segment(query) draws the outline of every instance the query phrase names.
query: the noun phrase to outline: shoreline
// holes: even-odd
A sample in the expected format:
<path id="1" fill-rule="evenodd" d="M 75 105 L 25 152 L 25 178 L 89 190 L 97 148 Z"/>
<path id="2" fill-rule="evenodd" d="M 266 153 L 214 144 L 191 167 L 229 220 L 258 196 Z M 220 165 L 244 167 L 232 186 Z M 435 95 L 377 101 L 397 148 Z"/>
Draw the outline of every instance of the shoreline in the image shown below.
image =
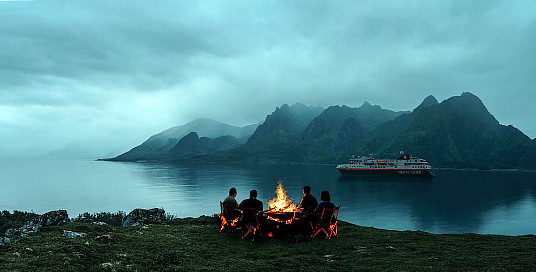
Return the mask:
<path id="1" fill-rule="evenodd" d="M 392 229 L 380 228 L 372 226 L 366 226 L 339 219 L 338 221 L 344 224 L 362 228 L 368 228 L 382 231 L 405 232 L 418 232 L 433 235 L 471 235 L 494 236 L 513 237 L 536 236 L 536 233 L 531 233 L 514 235 L 491 233 L 478 233 L 474 232 L 454 233 L 438 233 L 416 229 Z M 128 213 L 121 211 L 117 211 L 115 212 L 93 212 L 95 213 L 86 212 L 79 214 L 75 217 L 68 217 L 69 222 L 75 222 L 80 220 L 80 218 L 89 218 L 88 221 L 100 221 L 94 217 L 99 216 L 108 220 L 113 220 L 120 223 L 122 217 L 126 216 Z M 213 218 L 216 220 L 215 214 L 209 215 L 202 214 L 196 217 L 194 216 L 190 216 L 180 217 L 169 213 L 165 213 L 166 220 L 191 220 L 201 218 Z M 30 214 L 36 217 L 40 215 L 32 211 L 13 210 L 11 214 L 21 213 Z M 1 212 L 11 212 L 7 210 L 0 210 L 0 236 L 2 237 L 4 231 L 1 224 L 3 219 L 1 216 Z M 23 221 L 17 221 L 22 225 Z"/>
<path id="2" fill-rule="evenodd" d="M 93 161 L 108 162 L 131 163 L 139 163 L 178 165 L 217 165 L 240 166 L 253 166 L 264 165 L 279 166 L 277 165 L 286 166 L 291 166 L 295 165 L 306 166 L 330 166 L 335 168 L 338 164 L 334 163 L 279 163 L 275 162 L 253 163 L 214 162 L 209 162 L 211 161 L 201 163 L 197 161 L 183 160 L 176 161 L 154 160 L 117 160 L 113 158 L 101 158 L 97 159 L 92 159 Z M 494 172 L 519 172 L 536 173 L 536 169 L 514 168 L 466 168 L 458 167 L 439 166 L 437 167 L 432 167 L 432 170 L 442 170 L 465 171 Z"/>

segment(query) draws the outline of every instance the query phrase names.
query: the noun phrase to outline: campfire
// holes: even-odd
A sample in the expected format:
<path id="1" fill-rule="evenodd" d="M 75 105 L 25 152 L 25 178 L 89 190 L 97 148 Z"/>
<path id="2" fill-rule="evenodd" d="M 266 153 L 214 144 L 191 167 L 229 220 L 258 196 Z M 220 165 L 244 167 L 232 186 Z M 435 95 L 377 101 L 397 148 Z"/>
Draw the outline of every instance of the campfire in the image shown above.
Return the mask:
<path id="1" fill-rule="evenodd" d="M 269 210 L 264 213 L 268 214 L 268 219 L 279 222 L 287 224 L 291 224 L 293 219 L 295 219 L 295 213 L 301 211 L 296 205 L 297 204 L 292 203 L 292 198 L 288 197 L 287 192 L 284 188 L 282 180 L 278 180 L 278 184 L 275 192 L 276 196 L 268 201 Z"/>

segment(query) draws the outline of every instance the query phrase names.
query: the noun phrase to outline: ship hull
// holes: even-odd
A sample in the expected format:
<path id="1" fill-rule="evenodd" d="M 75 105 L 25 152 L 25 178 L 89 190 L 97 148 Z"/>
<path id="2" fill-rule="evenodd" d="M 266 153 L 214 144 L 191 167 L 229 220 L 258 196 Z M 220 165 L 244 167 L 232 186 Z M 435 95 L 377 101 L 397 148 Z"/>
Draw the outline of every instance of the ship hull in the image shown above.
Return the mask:
<path id="1" fill-rule="evenodd" d="M 400 176 L 427 176 L 429 177 L 434 175 L 430 170 L 411 170 L 389 169 L 357 169 L 339 168 L 337 169 L 342 175 L 355 176 L 364 176 L 377 175 Z"/>

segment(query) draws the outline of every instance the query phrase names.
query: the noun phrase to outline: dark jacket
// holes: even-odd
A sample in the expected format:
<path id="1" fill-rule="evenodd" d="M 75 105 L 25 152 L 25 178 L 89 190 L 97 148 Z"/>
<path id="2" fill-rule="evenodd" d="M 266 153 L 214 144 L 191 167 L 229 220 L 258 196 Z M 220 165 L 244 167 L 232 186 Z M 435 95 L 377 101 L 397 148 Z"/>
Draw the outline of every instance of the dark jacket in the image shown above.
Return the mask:
<path id="1" fill-rule="evenodd" d="M 233 214 L 238 207 L 238 204 L 236 200 L 233 196 L 227 196 L 223 202 L 224 211 L 224 214 L 229 214 L 227 215 Z"/>
<path id="2" fill-rule="evenodd" d="M 239 208 L 242 209 L 243 213 L 242 222 L 245 223 L 256 222 L 255 220 L 255 216 L 256 216 L 258 212 L 263 210 L 263 203 L 256 199 L 250 198 L 244 200 L 240 203 Z M 246 208 L 255 209 L 253 213 L 249 211 L 244 212 L 244 208 L 245 210 Z"/>
<path id="3" fill-rule="evenodd" d="M 315 210 L 315 214 L 316 220 L 322 220 L 321 224 L 325 224 L 332 223 L 331 220 L 333 213 L 334 212 L 327 212 L 323 213 L 324 208 L 325 209 L 332 209 L 336 207 L 335 204 L 329 201 L 324 201 L 319 204 Z"/>
<path id="4" fill-rule="evenodd" d="M 316 198 L 310 194 L 306 194 L 308 195 L 304 195 L 301 200 L 299 206 L 301 208 L 303 208 L 303 213 L 305 214 L 309 214 L 313 212 L 318 205 L 318 202 Z"/>
<path id="5" fill-rule="evenodd" d="M 335 208 L 335 204 L 329 201 L 324 201 L 322 202 L 318 205 L 316 209 L 317 211 L 319 210 L 328 208 L 329 209 Z"/>
<path id="6" fill-rule="evenodd" d="M 251 198 L 243 200 L 241 203 L 240 202 L 239 208 L 255 208 L 256 210 L 256 212 L 262 211 L 263 209 L 263 203 L 256 199 Z"/>

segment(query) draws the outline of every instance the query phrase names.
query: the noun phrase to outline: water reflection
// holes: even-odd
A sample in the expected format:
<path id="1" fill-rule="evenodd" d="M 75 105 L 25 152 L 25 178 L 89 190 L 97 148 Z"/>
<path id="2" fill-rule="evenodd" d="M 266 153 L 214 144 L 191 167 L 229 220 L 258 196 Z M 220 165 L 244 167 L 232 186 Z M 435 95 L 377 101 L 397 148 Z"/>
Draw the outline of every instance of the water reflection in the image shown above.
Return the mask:
<path id="1" fill-rule="evenodd" d="M 72 217 L 81 212 L 128 211 L 138 207 L 145 208 L 161 207 L 170 213 L 183 217 L 216 214 L 219 209 L 218 202 L 225 198 L 230 187 L 237 187 L 239 201 L 248 197 L 249 190 L 256 188 L 263 203 L 274 196 L 278 178 L 282 179 L 290 197 L 298 202 L 301 197 L 301 188 L 308 184 L 317 198 L 322 190 L 329 190 L 335 203 L 342 206 L 340 218 L 360 225 L 399 230 L 416 229 L 438 233 L 455 233 L 474 232 L 478 233 L 519 234 L 536 233 L 536 172 L 505 172 L 434 170 L 437 177 L 430 179 L 399 177 L 379 177 L 341 178 L 333 166 L 268 166 L 190 165 L 80 161 L 0 161 L 0 178 L 2 185 L 0 192 L 0 209 L 34 211 L 40 213 L 55 209 L 67 209 Z"/>
<path id="2" fill-rule="evenodd" d="M 401 230 L 412 229 L 443 233 L 488 232 L 492 229 L 494 233 L 515 234 L 535 233 L 527 227 L 516 229 L 515 225 L 536 227 L 535 216 L 536 174 L 528 172 L 504 172 L 436 170 L 437 178 L 379 177 L 365 177 L 341 178 L 337 171 L 329 166 L 249 166 L 245 167 L 221 165 L 177 165 L 143 164 L 143 174 L 150 187 L 159 187 L 170 193 L 175 201 L 168 209 L 179 215 L 194 216 L 201 213 L 208 214 L 216 212 L 218 207 L 215 203 L 225 197 L 230 187 L 236 187 L 239 193 L 238 200 L 247 198 L 249 190 L 256 188 L 259 192 L 259 199 L 266 201 L 273 196 L 277 180 L 282 179 L 290 196 L 295 198 L 295 202 L 299 201 L 303 184 L 312 186 L 314 195 L 318 196 L 321 190 L 330 190 L 334 202 L 343 206 L 340 218 L 361 225 Z M 514 213 L 518 215 L 514 218 L 504 219 L 499 216 Z"/>

